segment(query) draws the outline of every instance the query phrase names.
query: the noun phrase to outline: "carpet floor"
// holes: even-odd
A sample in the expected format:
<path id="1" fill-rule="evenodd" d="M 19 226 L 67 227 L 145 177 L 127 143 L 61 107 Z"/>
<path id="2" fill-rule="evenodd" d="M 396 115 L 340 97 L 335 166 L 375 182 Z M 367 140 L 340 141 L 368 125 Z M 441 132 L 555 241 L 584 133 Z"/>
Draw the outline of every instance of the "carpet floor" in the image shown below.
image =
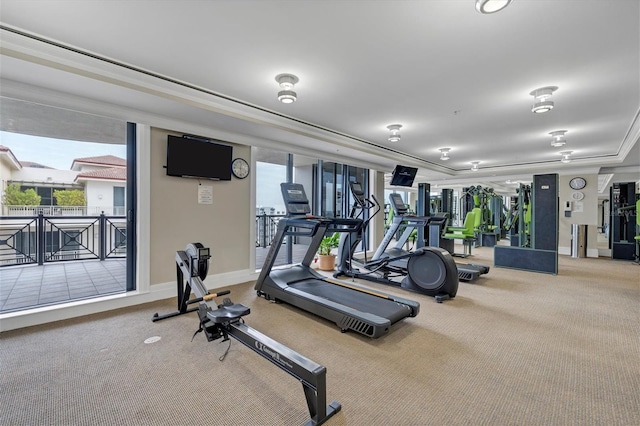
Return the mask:
<path id="1" fill-rule="evenodd" d="M 286 304 L 275 304 L 256 296 L 252 282 L 229 287 L 232 301 L 251 307 L 245 323 L 327 368 L 327 399 L 341 402 L 343 409 L 326 423 L 332 425 L 640 425 L 640 267 L 632 262 L 560 256 L 558 276 L 491 267 L 490 272 L 471 284 L 461 282 L 457 297 L 441 304 L 426 296 L 370 282 L 361 284 L 421 302 L 420 315 L 396 323 L 388 334 L 376 340 L 353 333 L 343 333 L 333 324 Z M 198 327 L 197 315 L 190 314 L 152 323 L 152 314 L 174 312 L 177 302 L 173 299 L 0 334 L 0 425 L 300 425 L 309 418 L 301 384 L 233 339 L 225 361 L 218 361 L 228 343 L 208 342 L 201 333 L 191 338 Z M 492 248 L 474 248 L 473 262 L 492 265 Z"/>

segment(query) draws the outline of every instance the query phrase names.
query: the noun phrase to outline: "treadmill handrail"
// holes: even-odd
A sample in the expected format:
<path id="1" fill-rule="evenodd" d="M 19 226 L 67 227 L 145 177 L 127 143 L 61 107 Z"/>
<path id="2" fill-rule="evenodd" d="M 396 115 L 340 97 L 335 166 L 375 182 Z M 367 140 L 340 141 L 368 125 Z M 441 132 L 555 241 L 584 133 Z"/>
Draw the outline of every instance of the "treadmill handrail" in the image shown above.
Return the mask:
<path id="1" fill-rule="evenodd" d="M 363 224 L 363 220 L 355 218 L 328 218 L 331 222 L 326 230 L 329 232 L 357 232 L 362 228 Z"/>
<path id="2" fill-rule="evenodd" d="M 289 228 L 305 228 L 305 231 L 299 231 L 290 229 L 286 229 L 285 235 L 292 236 L 312 236 L 316 233 L 318 228 L 322 223 L 322 218 L 313 217 L 303 217 L 288 217 L 279 220 L 282 222 Z"/>

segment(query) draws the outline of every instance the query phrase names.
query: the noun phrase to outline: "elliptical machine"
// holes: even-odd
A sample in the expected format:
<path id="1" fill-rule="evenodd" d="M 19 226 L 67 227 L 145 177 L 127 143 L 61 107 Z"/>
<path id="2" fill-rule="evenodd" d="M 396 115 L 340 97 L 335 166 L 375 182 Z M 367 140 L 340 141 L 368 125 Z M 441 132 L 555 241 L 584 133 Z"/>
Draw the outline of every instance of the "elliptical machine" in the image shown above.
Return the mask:
<path id="1" fill-rule="evenodd" d="M 438 247 L 423 247 L 411 252 L 403 252 L 393 255 L 384 252 L 382 245 L 387 246 L 392 237 L 388 232 L 376 253 L 378 256 L 368 260 L 364 250 L 364 257 L 355 257 L 355 251 L 362 240 L 362 236 L 370 220 L 381 210 L 380 205 L 373 195 L 373 202 L 365 198 L 362 186 L 356 182 L 350 182 L 350 189 L 355 201 L 351 211 L 351 218 L 363 217 L 364 223 L 361 229 L 356 232 L 345 233 L 341 235 L 338 251 L 337 270 L 333 277 L 348 276 L 394 286 L 407 290 L 431 296 L 439 303 L 456 296 L 458 285 L 458 273 L 456 263 L 447 251 Z M 410 220 L 414 226 L 425 226 L 429 219 L 425 217 L 412 216 Z M 364 220 L 365 212 L 374 210 L 372 214 Z"/>

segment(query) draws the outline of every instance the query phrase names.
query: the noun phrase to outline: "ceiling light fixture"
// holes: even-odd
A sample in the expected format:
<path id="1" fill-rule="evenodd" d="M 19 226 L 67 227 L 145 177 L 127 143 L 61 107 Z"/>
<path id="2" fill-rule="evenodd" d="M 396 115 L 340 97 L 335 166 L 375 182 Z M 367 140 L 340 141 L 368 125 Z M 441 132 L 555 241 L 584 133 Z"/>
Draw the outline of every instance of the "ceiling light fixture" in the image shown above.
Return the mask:
<path id="1" fill-rule="evenodd" d="M 388 139 L 391 142 L 399 142 L 401 138 L 401 136 L 399 133 L 399 129 L 403 126 L 400 124 L 393 124 L 387 126 L 387 130 L 388 128 L 390 132 Z"/>
<path id="2" fill-rule="evenodd" d="M 534 104 L 532 107 L 531 111 L 535 113 L 544 113 L 550 111 L 554 106 L 554 102 L 547 99 L 552 96 L 552 94 L 559 88 L 555 86 L 549 86 L 534 90 L 529 94 L 534 97 Z"/>
<path id="3" fill-rule="evenodd" d="M 513 0 L 476 0 L 476 4 L 475 6 L 477 11 L 484 14 L 489 14 L 497 12 L 503 9 L 509 5 Z"/>
<path id="4" fill-rule="evenodd" d="M 564 163 L 569 163 L 572 161 L 571 157 L 570 157 L 573 151 L 563 151 L 559 154 L 562 155 L 561 162 Z"/>
<path id="5" fill-rule="evenodd" d="M 449 154 L 450 148 L 440 148 L 439 150 L 441 154 L 440 159 L 440 160 L 445 161 L 450 159 Z"/>
<path id="6" fill-rule="evenodd" d="M 551 146 L 554 147 L 561 147 L 565 145 L 566 144 L 566 140 L 564 136 L 567 132 L 567 130 L 559 130 L 557 131 L 553 131 L 548 134 L 552 136 Z"/>
<path id="7" fill-rule="evenodd" d="M 479 170 L 479 161 L 474 161 L 470 163 L 472 164 L 471 171 L 475 172 Z"/>
<path id="8" fill-rule="evenodd" d="M 280 74 L 275 77 L 275 79 L 283 90 L 278 92 L 278 100 L 282 102 L 287 104 L 295 102 L 297 99 L 297 93 L 292 90 L 299 81 L 298 77 L 294 75 L 290 74 Z"/>

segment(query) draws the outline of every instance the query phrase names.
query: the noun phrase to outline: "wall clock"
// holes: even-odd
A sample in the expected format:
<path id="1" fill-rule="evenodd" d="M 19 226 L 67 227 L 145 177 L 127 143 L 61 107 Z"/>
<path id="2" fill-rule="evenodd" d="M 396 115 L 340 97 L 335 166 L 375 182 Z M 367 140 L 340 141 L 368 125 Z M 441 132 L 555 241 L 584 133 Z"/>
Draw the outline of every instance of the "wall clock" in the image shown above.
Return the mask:
<path id="1" fill-rule="evenodd" d="M 249 174 L 250 169 L 249 165 L 246 160 L 241 158 L 237 158 L 232 161 L 232 171 L 233 175 L 237 178 L 242 179 L 246 178 Z"/>
<path id="2" fill-rule="evenodd" d="M 578 191 L 571 193 L 571 196 L 573 200 L 580 201 L 584 199 L 584 193 L 579 191 Z"/>
<path id="3" fill-rule="evenodd" d="M 575 190 L 579 190 L 583 189 L 586 185 L 586 181 L 584 178 L 580 177 L 575 177 L 570 180 L 569 185 L 571 188 Z"/>

